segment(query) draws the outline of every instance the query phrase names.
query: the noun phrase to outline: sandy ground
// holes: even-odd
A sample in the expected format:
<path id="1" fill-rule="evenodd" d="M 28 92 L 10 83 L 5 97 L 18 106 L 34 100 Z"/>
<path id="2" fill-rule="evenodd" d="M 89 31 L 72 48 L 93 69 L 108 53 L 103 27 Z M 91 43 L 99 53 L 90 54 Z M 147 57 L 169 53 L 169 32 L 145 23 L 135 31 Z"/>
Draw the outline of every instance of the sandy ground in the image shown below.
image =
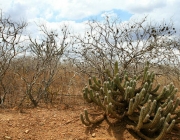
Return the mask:
<path id="1" fill-rule="evenodd" d="M 85 106 L 81 106 L 67 107 L 62 105 L 57 107 L 51 107 L 47 108 L 39 107 L 32 109 L 25 109 L 20 112 L 15 109 L 0 109 L 0 139 L 5 140 L 63 140 L 136 140 L 140 139 L 136 135 L 129 131 L 125 128 L 126 124 L 125 119 L 115 125 L 109 126 L 105 120 L 101 124 L 91 127 L 87 127 L 82 124 L 80 120 L 80 112 L 81 114 Z M 170 140 L 180 140 L 180 131 L 173 134 L 169 134 L 165 139 Z"/>

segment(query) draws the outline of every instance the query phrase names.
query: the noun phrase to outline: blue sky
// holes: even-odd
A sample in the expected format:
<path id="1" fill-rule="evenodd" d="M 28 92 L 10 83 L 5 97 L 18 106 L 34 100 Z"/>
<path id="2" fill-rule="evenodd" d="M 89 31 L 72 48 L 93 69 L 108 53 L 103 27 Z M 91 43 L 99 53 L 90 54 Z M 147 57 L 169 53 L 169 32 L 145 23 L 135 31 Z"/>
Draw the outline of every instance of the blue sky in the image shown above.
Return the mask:
<path id="1" fill-rule="evenodd" d="M 94 15 L 90 16 L 75 20 L 75 22 L 82 22 L 93 19 L 97 19 L 99 21 L 103 20 L 103 15 L 105 15 L 105 14 L 119 17 L 122 21 L 126 21 L 130 19 L 132 16 L 132 14 L 126 11 L 119 9 L 113 9 L 109 11 L 103 11 L 96 15 Z"/>
<path id="2" fill-rule="evenodd" d="M 7 0 L 4 3 L 4 0 L 0 0 L 0 7 L 5 15 L 10 15 L 12 19 L 17 21 L 20 20 L 26 20 L 29 24 L 28 30 L 34 33 L 35 27 L 35 23 L 42 23 L 46 24 L 51 28 L 57 28 L 61 24 L 65 22 L 69 24 L 75 31 L 81 31 L 84 26 L 84 22 L 90 19 L 94 19 L 101 20 L 106 13 L 111 16 L 118 17 L 123 21 L 127 21 L 133 19 L 140 19 L 148 15 L 149 19 L 154 22 L 168 21 L 171 19 L 173 20 L 174 24 L 178 29 L 180 21 L 179 11 L 180 1 L 178 0 L 125 0 L 127 1 L 121 0 Z"/>

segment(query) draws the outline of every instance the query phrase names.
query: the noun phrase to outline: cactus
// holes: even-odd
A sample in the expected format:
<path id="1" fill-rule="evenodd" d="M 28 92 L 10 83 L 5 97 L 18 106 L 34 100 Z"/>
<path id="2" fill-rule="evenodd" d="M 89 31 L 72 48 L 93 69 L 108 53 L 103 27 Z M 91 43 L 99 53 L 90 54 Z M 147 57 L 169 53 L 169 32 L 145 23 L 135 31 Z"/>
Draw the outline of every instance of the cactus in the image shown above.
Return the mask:
<path id="1" fill-rule="evenodd" d="M 83 124 L 85 124 L 87 126 L 91 125 L 91 124 L 95 124 L 104 120 L 104 117 L 106 117 L 103 115 L 97 119 L 95 120 L 93 120 L 89 118 L 89 115 L 86 109 L 84 110 L 84 114 L 85 114 L 85 119 L 84 119 L 83 115 L 81 114 L 81 120 Z M 85 121 L 85 120 L 87 120 Z"/>
<path id="2" fill-rule="evenodd" d="M 153 84 L 155 77 L 155 73 L 149 71 L 149 63 L 147 63 L 143 74 L 137 76 L 129 77 L 125 71 L 123 77 L 119 75 L 118 62 L 114 63 L 114 71 L 112 72 L 108 70 L 104 71 L 107 75 L 107 80 L 103 82 L 99 80 L 95 77 L 89 79 L 89 86 L 86 86 L 83 90 L 83 96 L 85 100 L 89 103 L 94 103 L 102 109 L 103 113 L 98 119 L 92 120 L 87 110 L 84 111 L 84 117 L 81 113 L 81 122 L 87 126 L 103 121 L 105 118 L 110 117 L 117 118 L 115 119 L 120 120 L 125 117 L 134 122 L 134 125 L 127 125 L 127 129 L 131 129 L 137 133 L 141 138 L 149 140 L 162 140 L 166 133 L 170 132 L 174 126 L 180 123 L 180 110 L 178 110 L 180 99 L 176 97 L 177 90 L 172 83 L 164 87 L 160 93 L 159 89 L 161 84 L 154 86 Z"/>

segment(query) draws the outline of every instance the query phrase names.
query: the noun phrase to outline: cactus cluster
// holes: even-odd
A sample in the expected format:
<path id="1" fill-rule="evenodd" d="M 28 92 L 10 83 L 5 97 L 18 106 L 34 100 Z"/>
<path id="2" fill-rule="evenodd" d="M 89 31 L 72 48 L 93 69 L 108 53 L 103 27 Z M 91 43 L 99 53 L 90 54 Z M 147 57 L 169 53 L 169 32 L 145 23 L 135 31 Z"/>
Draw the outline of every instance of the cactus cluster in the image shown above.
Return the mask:
<path id="1" fill-rule="evenodd" d="M 88 126 L 102 121 L 111 117 L 115 118 L 119 120 L 125 117 L 133 121 L 133 125 L 127 124 L 127 129 L 131 129 L 137 133 L 141 138 L 148 140 L 159 140 L 163 138 L 165 134 L 171 131 L 175 125 L 177 125 L 180 121 L 180 111 L 178 108 L 180 102 L 180 98 L 176 97 L 177 90 L 172 83 L 164 87 L 161 92 L 160 88 L 160 84 L 155 85 L 155 76 L 154 72 L 149 72 L 149 64 L 147 63 L 144 69 L 144 73 L 138 76 L 130 77 L 125 73 L 120 75 L 118 67 L 118 61 L 114 65 L 114 71 L 112 72 L 106 70 L 107 80 L 103 82 L 95 77 L 89 79 L 89 85 L 83 89 L 83 96 L 85 100 L 89 103 L 94 103 L 100 107 L 103 111 L 103 114 L 96 119 L 91 119 L 90 115 L 89 115 L 87 110 L 84 110 L 84 114 L 85 115 L 81 114 L 81 119 L 82 123 Z"/>

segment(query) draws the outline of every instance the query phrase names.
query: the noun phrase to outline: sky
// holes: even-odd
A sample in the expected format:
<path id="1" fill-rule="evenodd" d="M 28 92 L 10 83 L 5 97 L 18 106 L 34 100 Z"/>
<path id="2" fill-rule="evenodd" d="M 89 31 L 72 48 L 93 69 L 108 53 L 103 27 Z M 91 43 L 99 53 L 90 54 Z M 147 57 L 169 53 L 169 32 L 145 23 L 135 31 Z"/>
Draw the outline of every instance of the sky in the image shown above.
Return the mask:
<path id="1" fill-rule="evenodd" d="M 75 32 L 80 32 L 84 30 L 86 21 L 92 19 L 102 20 L 104 15 L 108 15 L 118 17 L 123 21 L 128 21 L 132 19 L 140 19 L 148 15 L 148 19 L 152 21 L 152 22 L 173 21 L 175 27 L 179 28 L 180 19 L 179 10 L 180 4 L 180 0 L 9 0 L 3 1 L 5 0 L 0 0 L 0 8 L 4 15 L 9 15 L 13 20 L 18 21 L 24 20 L 28 22 L 28 33 L 33 34 L 36 30 L 36 24 L 43 23 L 49 27 L 53 29 L 59 28 L 62 23 L 68 23 Z"/>

